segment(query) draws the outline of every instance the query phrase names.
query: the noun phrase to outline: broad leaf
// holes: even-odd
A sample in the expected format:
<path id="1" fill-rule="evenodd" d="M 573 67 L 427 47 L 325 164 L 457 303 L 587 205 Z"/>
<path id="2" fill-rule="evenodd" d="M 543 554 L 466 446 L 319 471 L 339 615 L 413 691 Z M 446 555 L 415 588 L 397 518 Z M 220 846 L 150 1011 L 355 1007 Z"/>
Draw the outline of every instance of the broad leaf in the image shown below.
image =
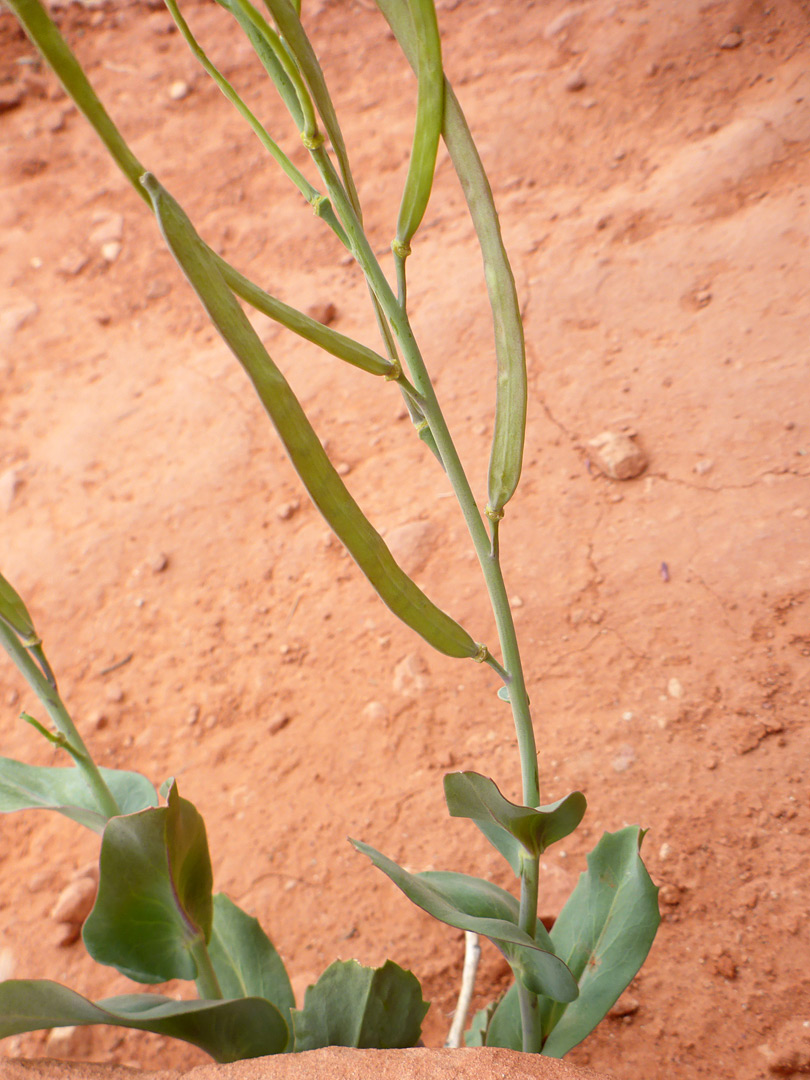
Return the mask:
<path id="1" fill-rule="evenodd" d="M 421 1036 L 421 1024 L 429 1005 L 423 1001 L 420 984 L 414 975 L 389 961 L 377 969 L 362 966 L 356 961 L 335 961 L 321 976 L 317 983 L 306 990 L 303 1010 L 293 1010 L 296 1052 L 328 1046 L 345 1046 L 369 1049 L 395 1049 L 415 1046 Z"/>
<path id="2" fill-rule="evenodd" d="M 75 767 L 44 767 L 34 766 L 8 758 L 0 758 L 0 813 L 37 808 L 54 810 L 98 833 L 103 832 L 109 818 L 99 810 L 94 796 L 88 787 L 81 771 Z M 154 788 L 147 778 L 138 773 L 102 768 L 100 772 L 124 815 L 158 805 L 158 798 Z"/>
<path id="3" fill-rule="evenodd" d="M 513 983 L 507 992 L 497 1004 L 486 1032 L 484 1045 L 492 1047 L 500 1047 L 520 1051 L 522 1050 L 522 1024 L 517 983 Z"/>
<path id="4" fill-rule="evenodd" d="M 256 919 L 248 915 L 222 893 L 213 897 L 213 928 L 209 945 L 209 954 L 224 998 L 262 997 L 271 1002 L 279 1011 L 292 1031 L 290 1012 L 296 1003 L 285 967 L 272 943 Z"/>
<path id="5" fill-rule="evenodd" d="M 498 1005 L 496 1000 L 480 1010 L 473 1016 L 470 1027 L 464 1034 L 464 1045 L 469 1048 L 485 1046 L 487 1033 L 494 1013 Z"/>
<path id="6" fill-rule="evenodd" d="M 288 1038 L 287 1026 L 279 1012 L 266 1000 L 251 998 L 232 1001 L 178 1001 L 161 995 L 137 994 L 114 997 L 94 1003 L 68 988 L 47 980 L 10 980 L 0 983 L 0 1038 L 25 1032 L 62 1026 L 104 1024 L 144 1030 L 180 1039 L 198 1046 L 221 1063 L 283 1052 Z"/>
<path id="7" fill-rule="evenodd" d="M 606 833 L 588 857 L 588 867 L 555 922 L 550 935 L 556 951 L 568 964 L 579 985 L 579 998 L 569 1006 L 550 1005 L 544 1020 L 544 1030 L 549 1032 L 542 1053 L 551 1057 L 561 1057 L 586 1037 L 601 1020 L 636 974 L 646 958 L 660 922 L 657 897 L 658 889 L 652 882 L 639 854 L 644 832 L 634 825 L 613 833 Z"/>
<path id="8" fill-rule="evenodd" d="M 564 963 L 552 953 L 543 949 L 538 943 L 516 925 L 515 908 L 502 898 L 507 896 L 513 906 L 517 903 L 510 895 L 487 882 L 461 875 L 429 872 L 425 874 L 411 874 L 371 847 L 356 841 L 351 841 L 358 850 L 366 855 L 420 908 L 446 924 L 476 933 L 491 940 L 506 956 L 516 975 L 530 991 L 566 1002 L 573 1000 L 577 994 L 576 982 Z M 468 883 L 462 886 L 457 879 L 463 879 Z M 500 902 L 494 898 L 502 893 Z"/>
<path id="9" fill-rule="evenodd" d="M 112 819 L 105 830 L 101 846 L 99 891 L 95 906 L 84 925 L 83 936 L 88 952 L 100 963 L 109 964 L 131 978 L 144 983 L 156 983 L 175 978 L 191 980 L 198 974 L 193 951 L 210 938 L 212 919 L 212 874 L 203 819 L 191 803 L 179 797 L 175 786 L 170 790 L 168 806 Z"/>
<path id="10" fill-rule="evenodd" d="M 541 855 L 549 846 L 573 832 L 581 821 L 587 805 L 582 792 L 575 792 L 552 804 L 535 809 L 510 802 L 501 793 L 492 780 L 474 772 L 459 772 L 446 775 L 444 779 L 445 797 L 451 816 L 470 818 L 478 824 L 489 827 L 486 834 L 492 841 L 491 826 L 496 826 L 515 838 L 531 856 Z"/>

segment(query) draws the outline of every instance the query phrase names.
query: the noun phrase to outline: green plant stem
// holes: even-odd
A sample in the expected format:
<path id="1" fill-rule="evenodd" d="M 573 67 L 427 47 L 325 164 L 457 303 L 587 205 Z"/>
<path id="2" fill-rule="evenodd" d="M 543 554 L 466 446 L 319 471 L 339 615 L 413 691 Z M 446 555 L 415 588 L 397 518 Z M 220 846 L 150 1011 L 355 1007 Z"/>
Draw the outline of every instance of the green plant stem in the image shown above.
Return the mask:
<path id="1" fill-rule="evenodd" d="M 15 634 L 0 622 L 0 643 L 7 652 L 45 707 L 55 727 L 72 749 L 71 754 L 95 797 L 100 811 L 109 817 L 121 815 L 121 809 L 101 775 L 80 735 L 61 700 L 57 691 L 46 678 Z"/>
<path id="2" fill-rule="evenodd" d="M 195 981 L 199 998 L 205 1000 L 220 1000 L 224 997 L 204 938 L 200 934 L 190 946 L 190 951 L 197 967 L 197 977 Z"/>
<path id="3" fill-rule="evenodd" d="M 331 199 L 349 237 L 353 251 L 396 336 L 415 387 L 422 399 L 422 410 L 464 517 L 480 563 L 496 622 L 518 745 L 522 780 L 522 797 L 524 805 L 536 807 L 540 804 L 536 743 L 516 632 L 500 562 L 496 528 L 490 537 L 437 399 L 433 385 L 413 334 L 407 314 L 394 293 L 372 250 L 325 152 L 317 149 L 313 154 Z M 539 857 L 526 857 L 521 873 L 520 927 L 533 937 L 536 929 Z M 536 1052 L 543 1042 L 536 997 L 519 984 L 522 1017 L 524 1021 L 524 1048 Z"/>

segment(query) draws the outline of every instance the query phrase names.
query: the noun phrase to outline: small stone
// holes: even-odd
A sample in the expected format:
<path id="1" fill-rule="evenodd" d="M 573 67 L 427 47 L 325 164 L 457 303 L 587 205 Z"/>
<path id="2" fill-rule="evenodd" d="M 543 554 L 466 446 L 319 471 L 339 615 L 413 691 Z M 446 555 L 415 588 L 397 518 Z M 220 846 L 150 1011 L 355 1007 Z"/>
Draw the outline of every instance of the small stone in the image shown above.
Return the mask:
<path id="1" fill-rule="evenodd" d="M 60 923 L 55 938 L 55 943 L 58 948 L 68 948 L 77 942 L 81 935 L 82 923 Z"/>
<path id="2" fill-rule="evenodd" d="M 50 915 L 56 922 L 82 924 L 89 914 L 94 904 L 97 890 L 97 884 L 91 877 L 83 876 L 72 882 L 61 892 Z"/>
<path id="3" fill-rule="evenodd" d="M 612 762 L 612 767 L 615 772 L 620 773 L 628 770 L 636 760 L 636 752 L 632 746 L 624 745 L 620 750 Z"/>
<path id="4" fill-rule="evenodd" d="M 276 509 L 276 516 L 281 520 L 287 520 L 291 519 L 300 507 L 300 502 L 297 500 L 296 500 L 283 503 Z"/>
<path id="5" fill-rule="evenodd" d="M 19 699 L 19 694 L 16 689 L 12 688 L 7 692 L 5 700 L 7 706 L 12 707 L 16 704 Z"/>
<path id="6" fill-rule="evenodd" d="M 24 98 L 24 91 L 22 85 L 18 83 L 0 86 L 0 114 L 10 111 L 21 105 Z"/>
<path id="7" fill-rule="evenodd" d="M 122 241 L 124 220 L 123 214 L 103 211 L 99 211 L 93 218 L 94 226 L 87 239 L 92 247 L 100 247 L 110 242 Z"/>
<path id="8" fill-rule="evenodd" d="M 11 509 L 17 492 L 22 484 L 22 479 L 17 469 L 13 467 L 4 471 L 0 476 L 0 510 L 8 513 Z"/>
<path id="9" fill-rule="evenodd" d="M 660 902 L 669 906 L 676 906 L 680 904 L 680 890 L 677 885 L 669 884 L 663 884 L 659 891 L 659 898 Z"/>
<path id="10" fill-rule="evenodd" d="M 700 459 L 693 467 L 693 471 L 698 475 L 702 476 L 711 471 L 714 466 L 714 461 L 710 459 Z"/>
<path id="11" fill-rule="evenodd" d="M 622 994 L 618 1000 L 610 1009 L 607 1014 L 608 1018 L 619 1019 L 624 1019 L 633 1015 L 638 1011 L 640 1004 L 637 999 L 628 994 Z"/>
<path id="12" fill-rule="evenodd" d="M 738 972 L 738 967 L 731 957 L 724 953 L 715 960 L 714 968 L 716 973 L 725 979 L 730 981 L 736 979 Z"/>
<path id="13" fill-rule="evenodd" d="M 185 80 L 176 80 L 170 84 L 168 91 L 169 98 L 174 101 L 180 101 L 187 97 L 190 92 L 190 86 Z"/>
<path id="14" fill-rule="evenodd" d="M 647 460 L 645 454 L 627 434 L 605 431 L 589 441 L 587 445 L 592 463 L 605 474 L 613 479 L 626 480 L 639 476 L 647 466 Z"/>
<path id="15" fill-rule="evenodd" d="M 88 716 L 88 722 L 95 730 L 99 731 L 105 729 L 108 725 L 109 721 L 107 716 L 103 711 L 95 710 Z"/>
<path id="16" fill-rule="evenodd" d="M 582 71 L 578 69 L 569 73 L 565 79 L 564 84 L 564 88 L 569 92 L 578 92 L 584 89 L 587 84 L 587 81 Z"/>
<path id="17" fill-rule="evenodd" d="M 194 726 L 198 722 L 200 714 L 200 706 L 195 704 L 191 706 L 187 715 L 186 722 L 189 726 Z"/>
<path id="18" fill-rule="evenodd" d="M 150 570 L 155 574 L 163 573 L 167 568 L 169 564 L 168 556 L 165 553 L 159 552 L 153 555 L 149 561 Z"/>
<path id="19" fill-rule="evenodd" d="M 382 702 L 376 701 L 371 701 L 366 704 L 362 711 L 362 715 L 365 720 L 372 724 L 379 724 L 387 722 L 388 718 L 388 712 L 386 707 Z"/>
<path id="20" fill-rule="evenodd" d="M 521 608 L 525 605 L 523 600 L 520 596 L 516 595 L 510 598 L 510 605 L 514 608 Z"/>
<path id="21" fill-rule="evenodd" d="M 326 326 L 330 326 L 337 319 L 338 313 L 336 306 L 331 302 L 315 302 L 306 309 L 306 313 L 309 317 Z"/>
<path id="22" fill-rule="evenodd" d="M 0 308 L 0 344 L 8 344 L 17 332 L 37 315 L 39 311 L 38 305 L 33 301 L 25 300 Z"/>
<path id="23" fill-rule="evenodd" d="M 737 48 L 743 43 L 743 36 L 741 32 L 737 30 L 733 30 L 722 38 L 719 44 L 721 49 L 732 50 Z"/>
<path id="24" fill-rule="evenodd" d="M 89 262 L 89 257 L 86 253 L 79 251 L 70 251 L 63 256 L 60 260 L 57 269 L 59 273 L 65 276 L 76 276 L 82 272 L 87 266 Z"/>
<path id="25" fill-rule="evenodd" d="M 122 247 L 121 243 L 117 241 L 111 241 L 102 245 L 101 250 L 102 256 L 106 262 L 111 263 L 115 262 L 121 253 Z"/>
<path id="26" fill-rule="evenodd" d="M 408 696 L 417 696 L 426 690 L 429 684 L 429 670 L 423 657 L 413 652 L 401 660 L 394 669 L 393 688 L 395 692 Z"/>
<path id="27" fill-rule="evenodd" d="M 268 733 L 271 735 L 275 735 L 288 726 L 291 720 L 291 716 L 285 712 L 279 712 L 268 725 Z"/>
<path id="28" fill-rule="evenodd" d="M 342 477 L 347 475 L 351 472 L 352 468 L 351 464 L 345 461 L 340 463 L 336 466 L 336 470 L 338 474 Z"/>
<path id="29" fill-rule="evenodd" d="M 684 689 L 682 684 L 678 678 L 673 677 L 669 679 L 667 689 L 670 697 L 676 699 L 681 699 L 684 695 Z"/>
<path id="30" fill-rule="evenodd" d="M 105 689 L 105 697 L 108 702 L 116 704 L 122 702 L 124 698 L 124 692 L 120 685 L 116 684 L 112 684 Z"/>

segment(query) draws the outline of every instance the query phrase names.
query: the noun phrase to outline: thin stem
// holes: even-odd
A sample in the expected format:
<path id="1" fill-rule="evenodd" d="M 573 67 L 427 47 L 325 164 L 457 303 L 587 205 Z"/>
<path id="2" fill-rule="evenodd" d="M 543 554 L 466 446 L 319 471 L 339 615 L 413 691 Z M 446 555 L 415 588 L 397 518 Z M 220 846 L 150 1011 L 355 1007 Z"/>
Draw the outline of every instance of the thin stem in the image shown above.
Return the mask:
<path id="1" fill-rule="evenodd" d="M 122 814 L 118 804 L 104 780 L 59 696 L 57 690 L 49 682 L 14 633 L 0 622 L 0 644 L 7 652 L 45 707 L 55 727 L 71 748 L 70 752 L 90 789 L 96 797 L 99 810 L 109 818 Z"/>
<path id="2" fill-rule="evenodd" d="M 190 951 L 197 967 L 196 988 L 201 1000 L 220 1000 L 224 996 L 204 939 L 201 934 L 191 944 Z"/>

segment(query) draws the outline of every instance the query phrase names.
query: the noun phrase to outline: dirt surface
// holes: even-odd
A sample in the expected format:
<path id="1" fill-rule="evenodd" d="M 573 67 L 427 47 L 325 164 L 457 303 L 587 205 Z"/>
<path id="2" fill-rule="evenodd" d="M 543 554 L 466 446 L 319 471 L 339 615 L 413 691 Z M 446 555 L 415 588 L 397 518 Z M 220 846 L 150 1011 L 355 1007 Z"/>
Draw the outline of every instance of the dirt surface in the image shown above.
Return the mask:
<path id="1" fill-rule="evenodd" d="M 542 913 L 553 917 L 601 833 L 634 822 L 649 830 L 642 849 L 661 892 L 663 923 L 648 962 L 615 1015 L 569 1057 L 624 1078 L 756 1078 L 809 1065 L 807 704 L 810 697 L 810 417 L 808 408 L 810 5 L 801 1 L 607 0 L 508 3 L 439 0 L 446 63 L 491 174 L 525 312 L 530 370 L 530 423 L 523 482 L 503 524 L 502 549 L 535 707 L 544 802 L 582 788 L 590 803 L 583 828 L 545 857 Z M 218 887 L 259 918 L 288 962 L 298 993 L 336 957 L 396 961 L 415 970 L 431 1003 L 424 1040 L 441 1046 L 455 1002 L 463 937 L 420 914 L 346 843 L 352 834 L 412 868 L 470 871 L 511 887 L 510 872 L 469 823 L 447 819 L 440 778 L 450 768 L 476 768 L 518 799 L 519 771 L 510 717 L 489 670 L 438 656 L 387 613 L 306 499 L 243 375 L 206 322 L 141 204 L 6 14 L 0 14 L 0 548 L 2 570 L 26 596 L 73 713 L 102 765 L 138 768 L 159 783 L 169 774 L 206 815 Z M 303 310 L 334 303 L 334 327 L 377 346 L 363 282 L 324 228 L 285 184 L 151 2 L 59 7 L 57 16 L 133 149 L 183 203 L 208 241 L 272 292 Z M 395 390 L 256 319 L 261 335 L 288 375 L 352 491 L 416 579 L 481 641 L 496 639 L 477 567 L 442 472 L 415 437 Z M 441 152 L 435 192 L 410 262 L 412 316 L 461 452 L 483 505 L 494 390 L 491 336 L 478 256 L 450 161 Z M 382 253 L 392 237 L 413 125 L 414 81 L 367 0 L 304 0 L 304 11 L 338 106 L 374 245 Z M 45 814 L 3 819 L 0 961 L 5 976 L 56 978 L 91 996 L 129 992 L 133 983 L 88 961 L 80 945 L 62 947 L 50 912 L 63 887 L 96 853 L 93 835 Z M 302 167 L 305 156 L 247 47 L 214 4 L 191 5 L 189 15 L 211 53 Z M 6 1055 L 61 1053 L 152 1067 L 195 1065 L 204 1055 L 155 1037 L 97 1029 L 62 1047 L 39 1034 L 5 1041 Z M 46 765 L 56 758 L 17 717 L 36 705 L 8 662 L 0 665 L 1 753 Z M 633 435 L 649 461 L 637 479 L 610 480 L 589 460 L 588 441 L 606 430 Z M 507 968 L 487 945 L 474 1004 L 482 1005 L 507 985 Z"/>

